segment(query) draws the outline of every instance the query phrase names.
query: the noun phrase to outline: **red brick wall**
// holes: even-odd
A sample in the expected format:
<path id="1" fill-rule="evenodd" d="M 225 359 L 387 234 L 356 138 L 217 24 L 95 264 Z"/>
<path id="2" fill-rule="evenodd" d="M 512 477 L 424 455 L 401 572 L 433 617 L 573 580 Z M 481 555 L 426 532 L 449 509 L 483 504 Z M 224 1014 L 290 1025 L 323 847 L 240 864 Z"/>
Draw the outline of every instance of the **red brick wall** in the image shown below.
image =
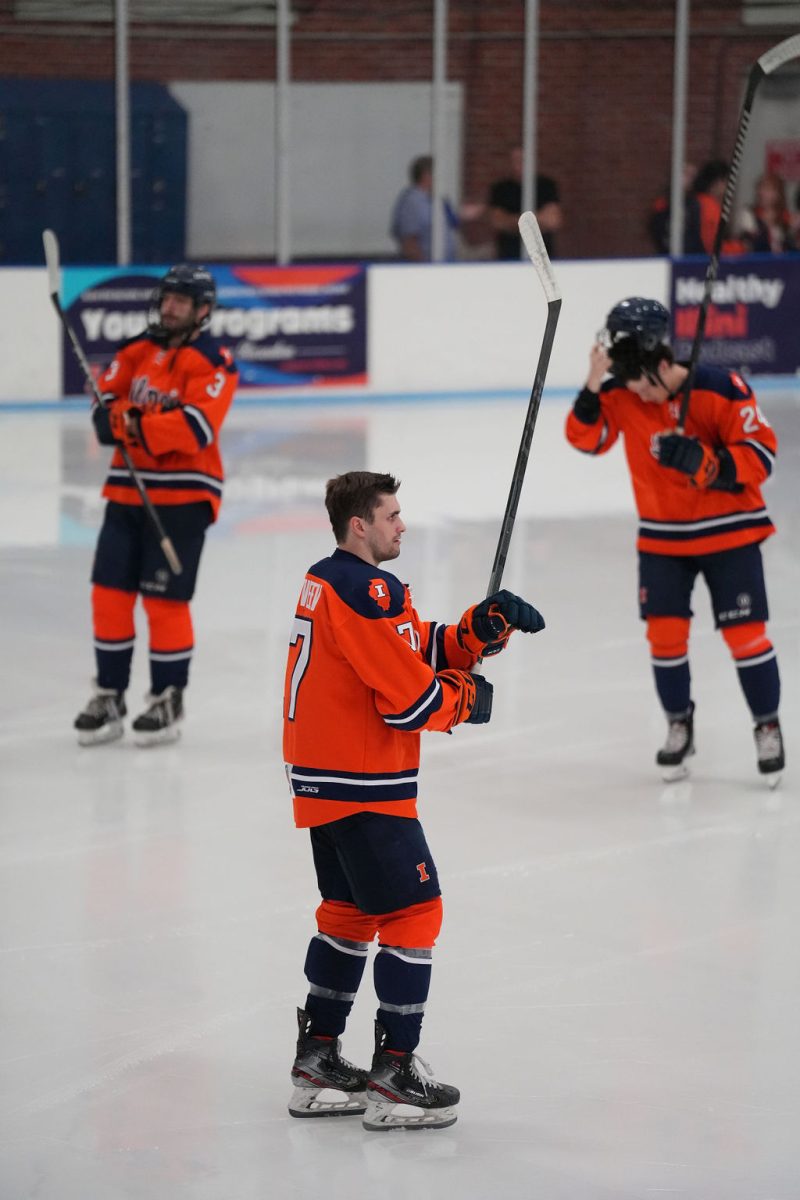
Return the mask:
<path id="1" fill-rule="evenodd" d="M 649 202 L 670 176 L 674 0 L 540 0 L 538 166 L 561 185 L 566 224 L 558 243 L 561 256 L 592 257 L 650 253 L 644 222 Z M 490 181 L 504 172 L 509 146 L 520 139 L 524 10 L 523 0 L 449 0 L 448 77 L 463 83 L 465 99 L 465 198 L 484 198 Z M 292 75 L 298 82 L 417 81 L 431 78 L 432 0 L 293 0 Z M 739 0 L 695 0 L 692 6 L 687 156 L 693 163 L 731 155 L 746 72 L 760 53 L 795 30 L 774 28 L 762 33 L 741 25 Z M 274 30 L 267 28 L 208 27 L 203 28 L 133 26 L 130 50 L 132 78 L 145 81 L 274 79 Z M 3 47 L 3 76 L 110 79 L 114 60 L 111 26 L 17 22 L 11 0 L 0 0 L 0 37 Z"/>

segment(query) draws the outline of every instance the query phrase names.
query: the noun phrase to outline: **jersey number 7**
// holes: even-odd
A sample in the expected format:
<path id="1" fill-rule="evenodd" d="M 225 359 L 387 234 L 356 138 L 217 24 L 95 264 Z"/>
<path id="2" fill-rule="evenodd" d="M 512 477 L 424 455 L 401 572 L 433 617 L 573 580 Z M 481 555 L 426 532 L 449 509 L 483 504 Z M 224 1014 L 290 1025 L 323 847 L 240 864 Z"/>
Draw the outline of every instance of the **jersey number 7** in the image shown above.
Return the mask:
<path id="1" fill-rule="evenodd" d="M 290 646 L 294 646 L 299 642 L 300 646 L 291 675 L 289 696 L 288 719 L 293 720 L 295 715 L 298 691 L 309 662 L 312 643 L 313 622 L 307 618 L 295 617 L 290 636 Z"/>

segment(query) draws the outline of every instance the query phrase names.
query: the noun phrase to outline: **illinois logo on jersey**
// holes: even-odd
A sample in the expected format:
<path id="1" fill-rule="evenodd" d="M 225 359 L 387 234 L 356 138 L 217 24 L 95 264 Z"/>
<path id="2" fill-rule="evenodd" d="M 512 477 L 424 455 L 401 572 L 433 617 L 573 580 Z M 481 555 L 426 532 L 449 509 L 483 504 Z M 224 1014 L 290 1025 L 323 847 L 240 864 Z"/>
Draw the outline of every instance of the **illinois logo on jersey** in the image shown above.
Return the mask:
<path id="1" fill-rule="evenodd" d="M 369 589 L 369 595 L 383 611 L 387 611 L 390 606 L 390 596 L 388 586 L 384 579 L 378 578 L 370 580 Z"/>

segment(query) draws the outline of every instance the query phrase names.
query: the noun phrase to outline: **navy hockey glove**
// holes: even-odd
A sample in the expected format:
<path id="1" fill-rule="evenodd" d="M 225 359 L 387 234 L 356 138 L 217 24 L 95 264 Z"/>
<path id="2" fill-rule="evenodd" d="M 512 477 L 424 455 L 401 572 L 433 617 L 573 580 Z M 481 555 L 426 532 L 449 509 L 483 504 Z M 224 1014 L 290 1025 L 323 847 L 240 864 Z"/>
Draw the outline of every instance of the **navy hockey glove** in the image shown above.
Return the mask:
<path id="1" fill-rule="evenodd" d="M 584 387 L 573 404 L 573 412 L 578 420 L 587 425 L 594 425 L 600 416 L 600 398 L 598 393 L 590 391 L 587 387 Z"/>
<path id="2" fill-rule="evenodd" d="M 115 445 L 115 438 L 111 428 L 110 417 L 111 405 L 118 398 L 112 393 L 105 393 L 100 398 L 99 402 L 95 401 L 92 407 L 91 416 L 98 442 L 102 445 Z"/>
<path id="3" fill-rule="evenodd" d="M 491 716 L 493 693 L 493 685 L 482 676 L 458 669 L 447 669 L 437 673 L 437 677 L 443 685 L 455 688 L 459 693 L 457 709 L 453 724 L 466 723 L 487 723 Z"/>
<path id="4" fill-rule="evenodd" d="M 691 484 L 700 489 L 705 489 L 713 484 L 719 473 L 719 460 L 712 450 L 698 439 L 675 433 L 660 434 L 657 443 L 657 457 L 659 464 L 679 471 L 689 477 Z"/>
<path id="5" fill-rule="evenodd" d="M 459 624 L 457 636 L 461 647 L 482 657 L 487 657 L 498 653 L 504 648 L 512 632 L 516 629 L 528 633 L 538 632 L 545 627 L 544 619 L 532 605 L 510 592 L 503 590 L 491 595 L 465 612 Z"/>

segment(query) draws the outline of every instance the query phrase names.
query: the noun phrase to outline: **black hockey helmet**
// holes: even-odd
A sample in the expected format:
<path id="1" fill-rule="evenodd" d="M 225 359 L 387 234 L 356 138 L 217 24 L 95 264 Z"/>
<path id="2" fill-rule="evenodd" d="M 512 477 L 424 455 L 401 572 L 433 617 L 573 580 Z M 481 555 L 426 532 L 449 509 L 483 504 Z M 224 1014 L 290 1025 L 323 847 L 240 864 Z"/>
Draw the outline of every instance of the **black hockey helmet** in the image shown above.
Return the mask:
<path id="1" fill-rule="evenodd" d="M 623 380 L 639 378 L 643 370 L 649 374 L 657 367 L 661 350 L 668 349 L 669 337 L 669 312 L 659 301 L 638 297 L 630 297 L 615 305 L 607 316 L 605 328 L 600 332 L 599 339 L 607 350 L 612 362 L 611 373 Z"/>
<path id="2" fill-rule="evenodd" d="M 212 275 L 204 266 L 181 263 L 171 267 L 159 282 L 151 297 L 150 329 L 158 329 L 160 325 L 160 311 L 163 298 L 167 293 L 188 296 L 193 302 L 195 309 L 207 305 L 209 310 L 198 323 L 196 327 L 201 329 L 207 326 L 216 303 L 216 285 Z"/>
<path id="3" fill-rule="evenodd" d="M 216 302 L 216 284 L 210 272 L 203 266 L 183 263 L 172 266 L 160 282 L 158 290 L 160 297 L 170 292 L 187 296 L 193 300 L 196 307 L 207 304 L 212 310 Z"/>

